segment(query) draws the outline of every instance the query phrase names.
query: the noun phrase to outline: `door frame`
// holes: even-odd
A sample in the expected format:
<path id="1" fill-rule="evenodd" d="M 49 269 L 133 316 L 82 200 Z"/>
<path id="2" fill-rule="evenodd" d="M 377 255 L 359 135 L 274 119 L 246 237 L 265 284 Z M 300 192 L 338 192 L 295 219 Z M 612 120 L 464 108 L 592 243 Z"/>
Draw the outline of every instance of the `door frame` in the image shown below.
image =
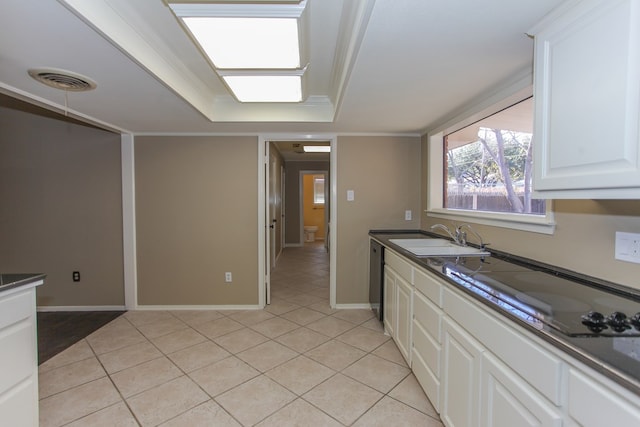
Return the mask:
<path id="1" fill-rule="evenodd" d="M 258 138 L 258 154 L 257 158 L 258 166 L 258 267 L 259 274 L 258 281 L 258 305 L 263 308 L 270 302 L 270 282 L 269 249 L 270 245 L 269 236 L 269 230 L 267 222 L 268 217 L 269 175 L 269 161 L 268 144 L 272 141 L 308 141 L 330 141 L 331 148 L 329 177 L 330 183 L 330 204 L 331 208 L 329 222 L 330 226 L 327 237 L 329 241 L 330 275 L 330 308 L 336 308 L 336 281 L 337 217 L 337 134 L 309 134 L 287 133 L 284 134 L 260 134 Z"/>

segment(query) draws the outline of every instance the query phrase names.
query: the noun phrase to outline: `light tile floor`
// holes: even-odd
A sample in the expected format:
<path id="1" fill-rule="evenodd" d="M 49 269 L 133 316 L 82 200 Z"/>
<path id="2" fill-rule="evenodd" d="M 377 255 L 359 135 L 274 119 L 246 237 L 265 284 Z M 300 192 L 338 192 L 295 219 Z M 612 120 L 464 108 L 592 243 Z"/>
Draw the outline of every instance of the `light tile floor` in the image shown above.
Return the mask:
<path id="1" fill-rule="evenodd" d="M 309 244 L 302 248 L 286 248 L 272 273 L 271 304 L 264 310 L 242 311 L 138 311 L 126 313 L 40 366 L 40 422 L 41 426 L 253 426 L 409 426 L 442 427 L 440 420 L 398 351 L 370 310 L 334 310 L 329 307 L 328 256 L 322 244 Z"/>

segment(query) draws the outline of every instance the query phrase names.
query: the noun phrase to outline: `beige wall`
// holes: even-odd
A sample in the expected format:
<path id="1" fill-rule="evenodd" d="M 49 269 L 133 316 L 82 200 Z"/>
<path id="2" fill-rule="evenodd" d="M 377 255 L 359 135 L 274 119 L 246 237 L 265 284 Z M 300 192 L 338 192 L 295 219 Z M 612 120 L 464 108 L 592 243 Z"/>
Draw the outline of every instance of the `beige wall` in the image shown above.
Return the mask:
<path id="1" fill-rule="evenodd" d="M 48 274 L 44 286 L 37 288 L 37 305 L 42 306 L 124 306 L 124 284 L 123 273 L 120 135 L 57 118 L 55 114 L 0 96 L 0 271 L 4 273 L 27 273 L 36 272 Z M 81 271 L 81 282 L 72 282 L 72 271 Z"/>
<path id="2" fill-rule="evenodd" d="M 480 233 L 486 242 L 490 242 L 493 248 L 554 265 L 602 279 L 640 289 L 640 265 L 614 260 L 615 231 L 640 232 L 640 201 L 636 200 L 623 201 L 619 200 L 555 200 L 553 204 L 557 226 L 554 235 L 547 235 L 488 226 L 474 225 L 474 229 Z M 445 220 L 429 218 L 423 213 L 422 228 L 427 229 L 433 224 L 440 222 L 449 223 Z M 423 137 L 423 182 L 427 181 L 426 137 Z M 422 194 L 422 207 L 426 210 L 426 194 Z"/>
<path id="3" fill-rule="evenodd" d="M 258 154 L 257 137 L 232 137 L 144 136 L 135 139 L 135 155 L 138 299 L 140 305 L 253 305 L 258 303 L 258 232 L 257 228 L 258 172 L 257 162 Z M 224 283 L 224 272 L 233 272 L 233 283 Z"/>
<path id="4" fill-rule="evenodd" d="M 368 231 L 372 229 L 415 229 L 419 228 L 421 183 L 420 178 L 420 137 L 348 137 L 338 137 L 337 150 L 337 243 L 336 300 L 338 304 L 368 304 L 368 267 L 369 245 Z M 355 201 L 346 201 L 346 190 L 355 190 Z M 414 221 L 404 221 L 404 215 L 407 209 L 412 209 Z"/>
<path id="5" fill-rule="evenodd" d="M 300 245 L 303 241 L 303 237 L 301 233 L 300 212 L 300 171 L 325 171 L 329 174 L 330 162 L 319 161 L 309 162 L 302 162 L 290 161 L 285 163 L 285 191 L 286 195 L 285 200 L 285 245 Z"/>

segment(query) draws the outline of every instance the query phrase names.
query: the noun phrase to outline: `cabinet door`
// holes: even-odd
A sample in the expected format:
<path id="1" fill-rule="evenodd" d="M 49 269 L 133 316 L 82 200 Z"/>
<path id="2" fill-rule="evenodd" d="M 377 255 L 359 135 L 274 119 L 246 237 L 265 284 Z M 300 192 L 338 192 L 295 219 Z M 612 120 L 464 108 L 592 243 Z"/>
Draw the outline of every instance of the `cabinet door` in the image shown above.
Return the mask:
<path id="1" fill-rule="evenodd" d="M 574 3 L 534 30 L 536 43 L 535 52 L 534 188 L 540 197 L 571 198 L 637 198 L 640 194 L 640 148 L 639 130 L 640 112 L 640 3 L 634 0 L 588 0 Z"/>
<path id="2" fill-rule="evenodd" d="M 536 392 L 534 388 L 529 385 L 510 369 L 489 353 L 484 353 L 482 362 L 481 387 L 481 427 L 511 427 L 515 426 L 522 427 L 562 427 L 562 415 L 555 407 Z"/>
<path id="3" fill-rule="evenodd" d="M 443 367 L 441 388 L 442 394 L 441 402 L 442 406 L 441 419 L 447 427 L 465 427 L 478 425 L 479 415 L 479 386 L 481 362 L 482 346 L 460 327 L 449 319 L 445 317 L 443 325 Z"/>
<path id="4" fill-rule="evenodd" d="M 410 366 L 410 360 L 412 317 L 412 287 L 403 279 L 397 276 L 396 283 L 397 324 L 395 330 L 395 341 L 401 353 Z"/>
<path id="5" fill-rule="evenodd" d="M 640 426 L 640 408 L 637 397 L 626 390 L 620 389 L 614 384 L 605 384 L 611 382 L 604 377 L 601 381 L 576 369 L 571 368 L 569 376 L 569 413 L 573 420 L 577 421 L 580 426 L 587 427 L 614 426 Z"/>
<path id="6" fill-rule="evenodd" d="M 0 375 L 0 424 L 10 426 L 38 426 L 38 378 L 35 297 L 35 287 L 22 291 L 18 290 L 8 296 L 0 295 L 0 349 L 0 364 L 2 371 Z"/>
<path id="7" fill-rule="evenodd" d="M 383 307 L 384 326 L 387 333 L 394 338 L 395 335 L 395 329 L 397 322 L 396 296 L 396 275 L 390 268 L 385 266 L 384 271 L 384 284 Z"/>

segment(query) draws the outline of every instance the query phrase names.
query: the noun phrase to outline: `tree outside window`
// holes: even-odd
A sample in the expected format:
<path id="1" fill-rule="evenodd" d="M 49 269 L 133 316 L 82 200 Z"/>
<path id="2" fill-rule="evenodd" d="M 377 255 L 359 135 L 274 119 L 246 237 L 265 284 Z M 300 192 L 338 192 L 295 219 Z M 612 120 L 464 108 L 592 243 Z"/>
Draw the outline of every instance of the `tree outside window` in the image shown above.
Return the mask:
<path id="1" fill-rule="evenodd" d="M 532 198 L 532 112 L 532 97 L 471 125 L 445 136 L 444 140 L 445 148 L 444 164 L 446 176 L 444 184 L 444 208 L 455 209 L 545 215 L 546 210 L 545 201 Z"/>

